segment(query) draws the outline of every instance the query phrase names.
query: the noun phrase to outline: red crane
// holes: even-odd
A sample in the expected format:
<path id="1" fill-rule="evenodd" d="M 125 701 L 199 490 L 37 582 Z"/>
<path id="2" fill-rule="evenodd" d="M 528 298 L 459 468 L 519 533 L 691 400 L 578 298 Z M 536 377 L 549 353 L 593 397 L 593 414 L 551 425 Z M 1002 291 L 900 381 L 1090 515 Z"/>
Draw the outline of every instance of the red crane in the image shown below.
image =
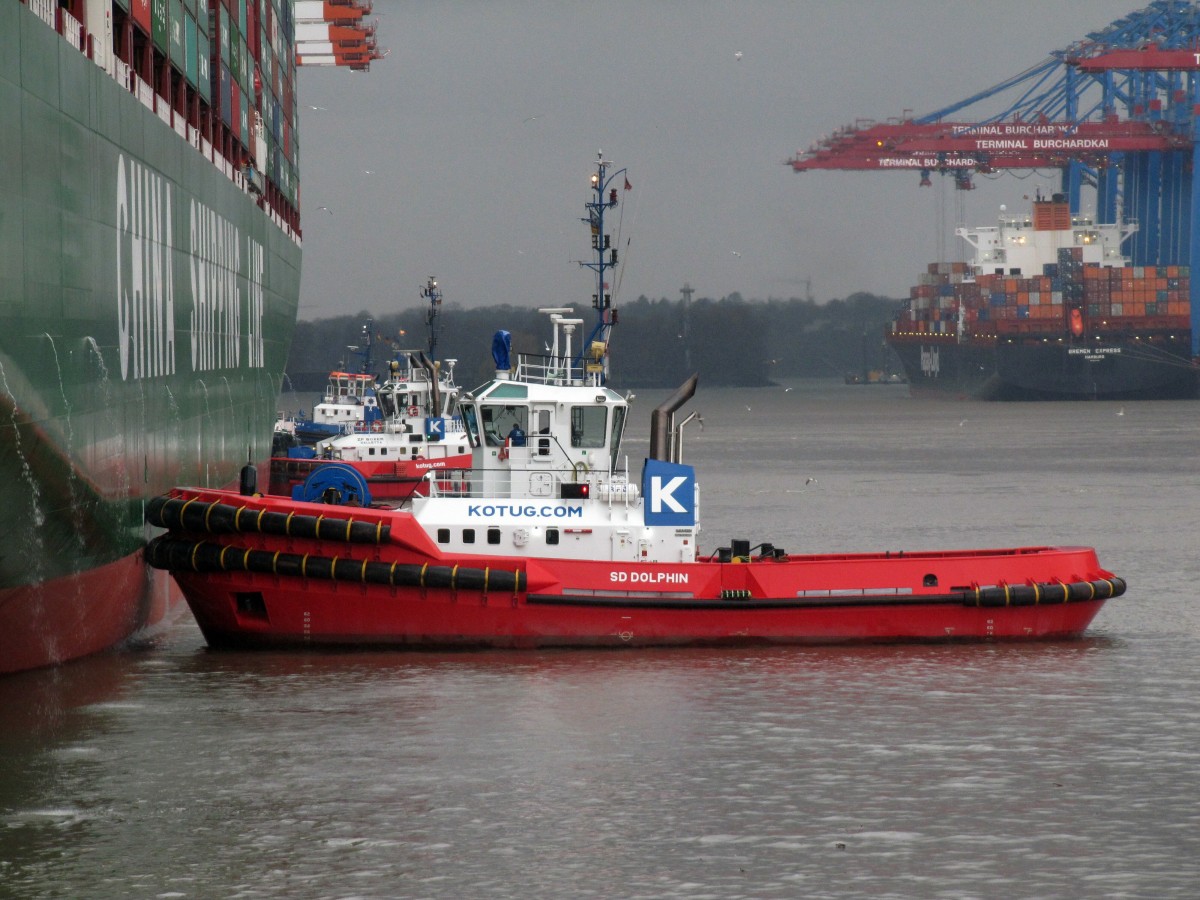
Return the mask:
<path id="1" fill-rule="evenodd" d="M 1099 122 L 1015 121 L 985 123 L 943 122 L 925 124 L 907 120 L 884 123 L 860 123 L 840 129 L 787 162 L 797 173 L 812 170 L 919 170 L 923 172 L 991 172 L 1000 169 L 1059 168 L 1074 160 L 1098 168 L 1106 166 L 1111 153 L 1179 150 L 1191 148 L 1191 140 L 1161 122 L 1140 120 L 1118 120 L 1115 115 Z"/>

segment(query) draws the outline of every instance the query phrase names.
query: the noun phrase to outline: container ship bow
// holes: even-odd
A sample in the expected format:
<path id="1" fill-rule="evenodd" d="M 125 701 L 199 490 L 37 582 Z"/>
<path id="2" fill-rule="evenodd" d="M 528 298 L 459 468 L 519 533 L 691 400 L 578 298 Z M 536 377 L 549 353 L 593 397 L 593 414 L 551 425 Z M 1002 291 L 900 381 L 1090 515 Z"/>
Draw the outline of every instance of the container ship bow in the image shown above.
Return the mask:
<path id="1" fill-rule="evenodd" d="M 0 674 L 52 664 L 110 647 L 165 618 L 178 595 L 174 583 L 144 565 L 144 501 L 177 483 L 231 484 L 247 461 L 262 463 L 269 457 L 275 403 L 294 327 L 300 279 L 294 32 L 291 3 L 278 0 L 0 0 L 0 288 L 0 595 Z"/>
<path id="2" fill-rule="evenodd" d="M 1033 201 L 1032 215 L 1002 214 L 997 225 L 956 231 L 975 251 L 971 262 L 931 263 L 885 337 L 902 362 L 912 391 L 987 399 L 1032 400 L 1193 398 L 1197 394 L 1197 369 L 1191 358 L 1189 271 L 1187 266 L 1130 266 L 1121 244 L 1136 228 L 1131 224 L 1098 224 L 1086 217 L 1073 216 L 1063 195 Z"/>

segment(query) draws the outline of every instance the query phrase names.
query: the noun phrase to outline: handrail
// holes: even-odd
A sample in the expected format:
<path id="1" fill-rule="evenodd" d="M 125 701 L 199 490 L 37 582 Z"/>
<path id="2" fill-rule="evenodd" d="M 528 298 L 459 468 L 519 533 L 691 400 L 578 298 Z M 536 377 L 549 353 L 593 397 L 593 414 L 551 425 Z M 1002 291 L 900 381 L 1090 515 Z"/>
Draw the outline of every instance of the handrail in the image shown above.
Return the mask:
<path id="1" fill-rule="evenodd" d="M 494 501 L 518 500 L 525 504 L 537 504 L 560 501 L 559 489 L 562 484 L 578 484 L 580 472 L 576 468 L 570 466 L 562 468 L 548 467 L 536 470 L 537 474 L 550 474 L 553 480 L 550 495 L 543 497 L 531 497 L 524 486 L 499 491 L 493 483 L 484 491 L 485 475 L 499 471 L 499 467 L 481 468 L 439 468 L 430 470 L 427 475 L 430 497 L 453 498 Z M 587 472 L 581 480 L 591 487 L 591 497 L 585 502 L 612 505 L 620 503 L 627 507 L 636 503 L 639 495 L 638 485 L 629 480 L 626 472 L 607 473 Z"/>
<path id="2" fill-rule="evenodd" d="M 551 355 L 533 354 L 521 354 L 518 358 L 514 376 L 515 380 L 547 385 L 566 385 L 570 386 L 587 385 L 599 385 L 598 372 L 589 372 L 586 365 L 579 365 L 564 356 L 556 357 Z"/>

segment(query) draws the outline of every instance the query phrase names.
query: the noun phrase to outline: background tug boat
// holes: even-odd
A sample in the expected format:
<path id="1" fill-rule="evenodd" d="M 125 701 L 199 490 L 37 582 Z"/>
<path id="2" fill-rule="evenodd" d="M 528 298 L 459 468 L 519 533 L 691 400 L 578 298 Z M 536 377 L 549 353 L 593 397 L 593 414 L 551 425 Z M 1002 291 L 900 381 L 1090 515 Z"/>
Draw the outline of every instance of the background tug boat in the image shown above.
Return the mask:
<path id="1" fill-rule="evenodd" d="M 681 462 L 682 429 L 695 415 L 674 418 L 696 389 L 695 375 L 653 413 L 650 453 L 636 482 L 620 452 L 629 403 L 607 385 L 608 343 L 615 317 L 604 273 L 617 262 L 604 230 L 604 213 L 618 204 L 607 162 L 599 159 L 586 219 L 593 233 L 596 323 L 578 347 L 573 340 L 583 321 L 566 308 L 546 308 L 554 330 L 548 355 L 522 354 L 511 366 L 509 333 L 500 331 L 493 342 L 495 377 L 459 398 L 473 453 L 464 494 L 446 494 L 434 480 L 428 496 L 413 496 L 401 505 L 328 505 L 253 494 L 183 488 L 156 500 L 147 511 L 150 521 L 169 530 L 146 551 L 153 563 L 175 573 L 208 643 L 217 647 L 389 645 L 412 647 L 635 646 L 769 642 L 1034 639 L 1081 634 L 1106 600 L 1124 592 L 1124 582 L 1103 568 L 1090 548 L 1052 547 L 859 554 L 792 555 L 768 540 L 736 540 L 706 553 L 700 553 L 699 491 L 694 470 Z"/>
<path id="2" fill-rule="evenodd" d="M 428 473 L 436 471 L 442 491 L 461 490 L 461 469 L 471 467 L 470 447 L 457 406 L 459 390 L 454 380 L 455 359 L 436 359 L 442 292 L 432 276 L 421 294 L 430 301 L 428 350 L 398 350 L 388 364 L 387 379 L 376 385 L 372 376 L 371 398 L 374 414 L 335 436 L 318 441 L 315 446 L 294 447 L 273 455 L 270 467 L 269 493 L 301 499 L 317 499 L 331 489 L 369 503 L 370 499 L 399 500 L 428 489 Z M 372 339 L 367 329 L 363 332 L 368 348 Z"/>

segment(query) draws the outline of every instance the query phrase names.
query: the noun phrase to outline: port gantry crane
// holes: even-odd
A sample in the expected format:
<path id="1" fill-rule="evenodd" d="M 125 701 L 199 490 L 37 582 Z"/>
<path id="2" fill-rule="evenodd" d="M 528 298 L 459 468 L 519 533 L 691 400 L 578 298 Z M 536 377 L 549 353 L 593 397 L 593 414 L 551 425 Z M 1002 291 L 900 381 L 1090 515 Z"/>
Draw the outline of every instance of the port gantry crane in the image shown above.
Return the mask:
<path id="1" fill-rule="evenodd" d="M 956 189 L 972 189 L 974 174 L 1020 169 L 1060 169 L 1061 191 L 1068 197 L 1073 215 L 1079 212 L 1082 188 L 1095 189 L 1097 221 L 1133 220 L 1139 224 L 1127 250 L 1133 265 L 1200 265 L 1200 101 L 1200 2 L 1158 0 L 1048 57 L 1038 65 L 959 102 L 919 117 L 907 116 L 882 122 L 859 120 L 834 132 L 787 162 L 795 170 L 917 171 L 922 187 L 931 184 L 933 173 L 953 177 Z M 1191 278 L 1192 356 L 1200 358 L 1200 277 Z"/>

